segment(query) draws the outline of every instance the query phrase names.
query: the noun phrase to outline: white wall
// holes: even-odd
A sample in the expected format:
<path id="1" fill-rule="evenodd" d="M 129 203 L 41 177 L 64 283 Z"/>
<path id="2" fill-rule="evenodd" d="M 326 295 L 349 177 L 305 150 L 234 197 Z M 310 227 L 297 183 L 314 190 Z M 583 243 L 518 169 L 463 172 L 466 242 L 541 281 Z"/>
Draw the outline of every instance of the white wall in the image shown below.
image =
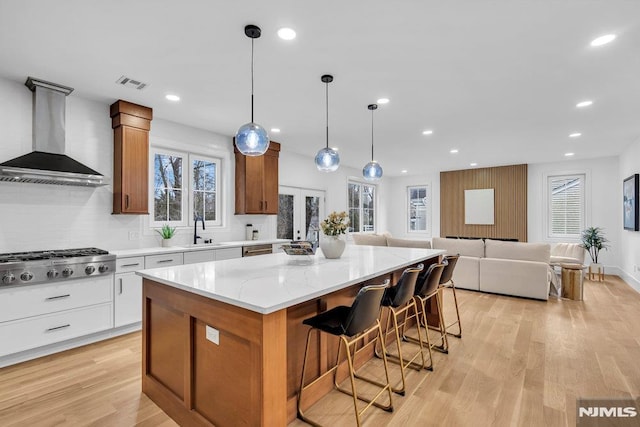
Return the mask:
<path id="1" fill-rule="evenodd" d="M 155 246 L 160 244 L 159 236 L 149 228 L 147 215 L 112 215 L 112 185 L 96 188 L 0 182 L 0 253 L 9 252 L 93 246 L 109 250 Z M 214 155 L 223 159 L 222 187 L 225 195 L 224 226 L 197 233 L 204 238 L 211 237 L 218 241 L 244 240 L 246 223 L 251 223 L 259 230 L 261 238 L 273 238 L 276 234 L 276 215 L 234 215 L 234 167 L 232 141 L 231 137 L 155 118 L 151 123 L 150 144 Z M 66 126 L 66 154 L 103 174 L 111 181 L 113 173 L 113 134 L 108 104 L 87 100 L 72 94 L 67 97 Z M 279 165 L 280 185 L 326 190 L 326 211 L 347 210 L 347 178 L 361 176 L 359 170 L 342 166 L 336 173 L 327 174 L 317 171 L 311 158 L 288 152 L 283 143 Z M 3 119 L 3 134 L 1 144 L 0 163 L 32 151 L 32 107 L 31 92 L 21 83 L 0 78 L 0 115 Z M 379 185 L 380 197 L 378 227 L 386 230 L 387 224 L 384 198 L 386 182 L 384 178 Z M 186 227 L 178 231 L 176 244 L 185 244 L 192 240 L 193 229 Z M 129 241 L 130 232 L 137 233 L 141 238 Z"/>
<path id="2" fill-rule="evenodd" d="M 440 176 L 439 172 L 433 172 L 420 175 L 399 177 L 392 178 L 389 185 L 386 208 L 388 217 L 387 230 L 395 237 L 413 239 L 430 239 L 431 237 L 440 235 Z M 430 212 L 431 220 L 431 233 L 426 233 L 408 232 L 407 217 L 408 200 L 407 199 L 407 186 L 428 185 L 431 193 L 431 208 Z"/>
<path id="3" fill-rule="evenodd" d="M 620 262 L 621 276 L 637 290 L 640 292 L 640 232 L 624 230 L 622 227 L 622 212 L 620 211 L 619 229 L 621 229 L 620 242 Z M 620 165 L 619 172 L 617 176 L 618 180 L 619 189 L 618 193 L 621 195 L 622 181 L 628 177 L 636 173 L 640 173 L 640 139 L 627 148 L 620 157 Z M 619 195 L 617 202 L 621 205 L 622 196 Z"/>
<path id="4" fill-rule="evenodd" d="M 603 228 L 606 236 L 610 241 L 610 249 L 600 252 L 601 261 L 605 266 L 605 272 L 617 274 L 620 264 L 620 238 L 622 209 L 621 204 L 621 182 L 618 177 L 619 163 L 618 157 L 607 157 L 603 158 L 537 164 L 529 164 L 528 169 L 528 240 L 532 242 L 546 242 L 553 243 L 561 240 L 548 238 L 546 230 L 546 206 L 543 201 L 546 194 L 547 176 L 553 174 L 562 174 L 585 173 L 586 177 L 585 195 L 586 203 L 586 227 L 595 226 Z M 591 262 L 587 254 L 585 262 Z M 579 242 L 579 238 L 572 241 Z"/>

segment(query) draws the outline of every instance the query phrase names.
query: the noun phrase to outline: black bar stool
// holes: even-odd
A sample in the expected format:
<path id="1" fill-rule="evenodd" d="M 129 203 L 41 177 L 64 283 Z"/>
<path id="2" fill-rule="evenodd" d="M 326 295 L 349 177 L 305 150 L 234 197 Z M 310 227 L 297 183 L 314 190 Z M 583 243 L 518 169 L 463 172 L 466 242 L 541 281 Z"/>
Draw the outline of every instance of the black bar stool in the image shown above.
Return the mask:
<path id="1" fill-rule="evenodd" d="M 439 285 L 444 266 L 443 264 L 432 264 L 419 278 L 414 297 L 415 306 L 413 315 L 408 312 L 408 317 L 405 321 L 415 317 L 417 323 L 421 324 L 425 327 L 426 335 L 426 342 L 429 354 L 430 363 L 424 367 L 429 370 L 433 370 L 432 348 L 448 353 L 448 346 L 444 320 L 442 310 L 441 301 L 439 295 L 441 289 Z M 428 325 L 426 313 L 426 302 L 434 297 L 439 317 L 439 327 L 435 328 Z M 429 335 L 429 329 L 435 329 L 440 332 L 441 342 L 439 346 L 432 344 Z M 417 339 L 408 336 L 403 332 L 403 339 L 422 345 L 420 335 Z"/>
<path id="2" fill-rule="evenodd" d="M 385 373 L 386 383 L 382 383 L 356 374 L 353 363 L 356 356 L 356 344 L 368 337 L 371 332 L 376 331 L 374 346 L 378 340 L 384 350 L 382 330 L 379 319 L 382 299 L 390 281 L 386 280 L 383 284 L 365 286 L 358 292 L 351 307 L 345 306 L 339 306 L 302 321 L 306 325 L 311 326 L 307 336 L 300 389 L 298 394 L 297 405 L 298 417 L 311 425 L 320 426 L 319 424 L 305 416 L 301 408 L 303 392 L 328 374 L 333 373 L 334 377 L 334 385 L 336 389 L 353 397 L 354 407 L 357 425 L 361 425 L 360 417 L 367 409 L 373 405 L 389 412 L 393 411 L 392 393 L 389 378 L 387 360 L 383 353 L 383 361 Z M 305 373 L 312 331 L 317 331 L 340 337 L 335 366 L 305 386 Z M 351 384 L 351 390 L 341 388 L 337 383 L 336 372 L 339 365 L 341 348 L 344 343 Z M 364 380 L 381 388 L 377 394 L 371 399 L 358 395 L 356 389 L 355 378 Z M 389 404 L 384 405 L 376 401 L 386 390 L 388 394 Z M 368 403 L 362 410 L 358 411 L 358 399 Z M 353 354 L 350 352 L 353 346 Z"/>
<path id="3" fill-rule="evenodd" d="M 401 332 L 405 329 L 408 310 L 413 307 L 415 311 L 418 309 L 413 298 L 419 273 L 424 269 L 422 263 L 418 266 L 405 269 L 396 285 L 387 289 L 381 305 L 388 308 L 388 313 L 384 335 L 385 341 L 392 323 L 398 354 L 396 355 L 388 353 L 386 355 L 390 360 L 400 365 L 401 377 L 401 388 L 392 387 L 392 391 L 404 396 L 406 388 L 406 382 L 405 369 L 409 367 L 419 370 L 425 367 L 425 361 L 422 347 L 421 330 L 419 322 L 415 322 L 420 344 L 420 349 L 409 359 L 403 357 L 401 341 Z M 405 322 L 401 323 L 398 321 L 399 317 L 404 314 Z M 414 362 L 419 356 L 421 360 L 421 363 Z M 376 354 L 380 357 L 381 352 L 377 349 Z"/>
<path id="4" fill-rule="evenodd" d="M 462 333 L 460 318 L 456 292 L 455 284 L 452 278 L 455 267 L 459 258 L 459 255 L 450 255 L 444 257 L 444 262 L 445 266 L 440 279 L 440 286 L 444 289 L 450 289 L 452 290 L 456 313 L 457 320 L 449 325 L 445 325 L 445 329 L 449 335 L 460 338 Z M 458 325 L 458 332 L 454 333 L 447 331 L 456 324 Z"/>

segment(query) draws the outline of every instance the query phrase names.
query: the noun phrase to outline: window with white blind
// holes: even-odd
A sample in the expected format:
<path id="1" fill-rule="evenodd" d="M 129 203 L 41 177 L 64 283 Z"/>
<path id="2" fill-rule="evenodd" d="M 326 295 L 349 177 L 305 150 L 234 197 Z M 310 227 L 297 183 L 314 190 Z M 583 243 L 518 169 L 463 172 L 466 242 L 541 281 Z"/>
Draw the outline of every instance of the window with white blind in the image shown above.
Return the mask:
<path id="1" fill-rule="evenodd" d="M 548 236 L 562 238 L 578 238 L 584 228 L 585 220 L 585 174 L 576 174 L 574 175 L 548 176 Z"/>

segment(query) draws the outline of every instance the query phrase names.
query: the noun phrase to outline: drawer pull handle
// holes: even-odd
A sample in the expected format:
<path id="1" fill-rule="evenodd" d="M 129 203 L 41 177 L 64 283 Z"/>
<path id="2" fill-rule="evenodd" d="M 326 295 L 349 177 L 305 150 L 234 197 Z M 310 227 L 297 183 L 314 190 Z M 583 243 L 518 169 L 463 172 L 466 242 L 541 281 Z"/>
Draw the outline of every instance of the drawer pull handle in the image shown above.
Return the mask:
<path id="1" fill-rule="evenodd" d="M 70 327 L 70 324 L 67 324 L 63 325 L 46 329 L 46 332 L 50 332 L 63 329 Z"/>
<path id="2" fill-rule="evenodd" d="M 48 301 L 51 301 L 60 299 L 67 298 L 71 296 L 70 294 L 65 294 L 63 295 L 56 296 L 52 297 L 49 297 L 44 300 Z"/>
<path id="3" fill-rule="evenodd" d="M 165 263 L 172 262 L 175 260 L 171 259 L 166 259 L 164 260 L 158 260 L 157 263 Z"/>
<path id="4" fill-rule="evenodd" d="M 119 280 L 119 294 L 121 295 L 123 292 L 123 280 L 121 277 Z"/>
<path id="5" fill-rule="evenodd" d="M 132 263 L 130 264 L 124 264 L 120 267 L 133 267 L 138 266 L 141 264 L 139 263 Z"/>

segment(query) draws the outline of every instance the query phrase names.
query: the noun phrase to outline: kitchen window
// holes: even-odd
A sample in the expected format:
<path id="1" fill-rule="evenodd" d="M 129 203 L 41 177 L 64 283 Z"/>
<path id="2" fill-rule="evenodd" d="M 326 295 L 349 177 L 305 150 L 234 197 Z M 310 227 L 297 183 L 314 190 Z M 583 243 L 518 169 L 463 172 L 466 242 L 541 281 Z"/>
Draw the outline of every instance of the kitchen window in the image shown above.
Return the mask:
<path id="1" fill-rule="evenodd" d="M 411 186 L 407 187 L 407 231 L 410 233 L 424 233 L 431 234 L 430 226 L 431 222 L 430 214 L 431 208 L 429 185 L 422 185 L 420 186 Z"/>
<path id="2" fill-rule="evenodd" d="M 585 174 L 576 174 L 573 175 L 548 176 L 547 180 L 548 228 L 548 236 L 552 238 L 579 238 L 582 230 L 585 228 Z"/>
<path id="3" fill-rule="evenodd" d="M 150 227 L 159 227 L 165 224 L 176 226 L 188 226 L 193 224 L 193 218 L 203 218 L 207 225 L 221 225 L 221 203 L 219 191 L 220 164 L 221 160 L 192 153 L 173 151 L 157 148 L 152 148 L 152 187 L 150 204 L 151 208 L 151 214 Z"/>
<path id="4" fill-rule="evenodd" d="M 376 186 L 374 185 L 350 180 L 348 183 L 348 211 L 350 223 L 349 228 L 349 232 L 375 232 L 375 227 L 377 198 Z"/>

